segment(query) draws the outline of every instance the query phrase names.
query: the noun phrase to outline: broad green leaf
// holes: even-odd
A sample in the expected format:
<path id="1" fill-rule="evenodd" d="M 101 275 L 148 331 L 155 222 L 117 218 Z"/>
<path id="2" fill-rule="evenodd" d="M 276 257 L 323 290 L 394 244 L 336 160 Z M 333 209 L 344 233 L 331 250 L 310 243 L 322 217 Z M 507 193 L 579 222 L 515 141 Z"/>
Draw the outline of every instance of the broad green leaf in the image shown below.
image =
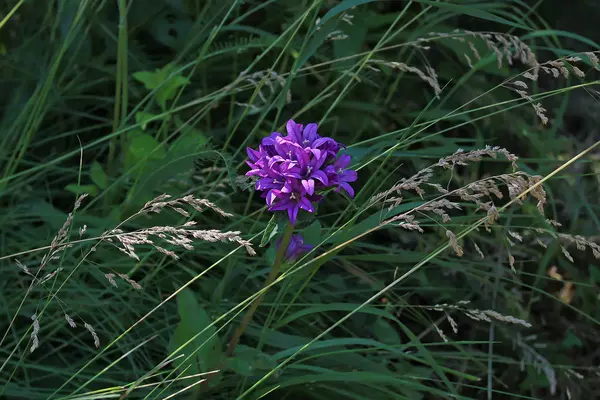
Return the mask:
<path id="1" fill-rule="evenodd" d="M 289 387 L 299 386 L 303 385 L 328 384 L 332 385 L 337 382 L 341 384 L 348 384 L 348 382 L 359 382 L 364 385 L 365 384 L 382 385 L 394 387 L 399 393 L 398 399 L 415 399 L 414 394 L 416 390 L 431 393 L 431 398 L 435 398 L 442 399 L 451 397 L 448 393 L 444 391 L 425 384 L 422 379 L 416 378 L 410 374 L 405 375 L 393 374 L 384 374 L 367 371 L 340 372 L 330 370 L 324 372 L 322 368 L 318 373 L 310 374 L 304 374 L 296 376 L 290 376 L 271 385 L 266 385 L 257 392 L 257 399 L 261 397 L 277 388 L 280 390 Z M 407 396 L 410 391 L 410 397 Z M 419 367 L 412 367 L 416 369 Z"/>
<path id="2" fill-rule="evenodd" d="M 335 311 L 354 311 L 358 306 L 358 304 L 351 304 L 340 303 L 336 304 L 329 304 L 317 305 L 305 308 L 294 313 L 281 320 L 277 325 L 278 328 L 286 325 L 296 320 L 309 315 Z M 370 306 L 365 306 L 358 311 L 359 313 L 376 315 L 380 317 L 393 318 L 393 316 L 384 310 Z"/>
<path id="3" fill-rule="evenodd" d="M 335 19 L 323 24 L 319 25 L 320 29 L 315 32 L 300 55 L 298 62 L 296 65 L 296 69 L 300 69 L 316 52 L 320 46 L 324 43 L 330 33 L 337 29 L 340 20 Z"/>
<path id="4" fill-rule="evenodd" d="M 135 117 L 136 123 L 140 124 L 140 126 L 142 130 L 146 130 L 148 124 L 150 120 L 151 120 L 157 116 L 156 114 L 140 111 L 135 114 Z"/>
<path id="5" fill-rule="evenodd" d="M 164 157 L 165 152 L 160 143 L 152 136 L 148 134 L 140 134 L 132 137 L 129 146 L 129 151 L 137 161 L 147 159 L 149 160 L 154 159 L 160 159 Z"/>
<path id="6" fill-rule="evenodd" d="M 589 270 L 590 270 L 590 274 L 591 282 L 594 283 L 600 283 L 600 268 L 597 267 L 593 265 L 590 265 Z"/>
<path id="7" fill-rule="evenodd" d="M 277 223 L 275 214 L 274 214 L 269 221 L 263 235 L 259 246 L 261 247 L 265 247 L 277 233 L 278 231 L 278 225 Z"/>
<path id="8" fill-rule="evenodd" d="M 220 338 L 216 334 L 216 328 L 213 326 L 205 330 L 212 322 L 207 312 L 198 302 L 194 293 L 191 289 L 186 288 L 177 295 L 177 305 L 180 321 L 176 328 L 167 349 L 173 354 L 173 358 L 182 354 L 186 355 L 174 360 L 174 366 L 182 370 L 186 370 L 186 375 L 195 374 L 212 370 L 218 367 L 223 357 Z M 178 349 L 200 332 L 206 330 L 194 339 L 180 350 Z M 186 362 L 185 359 L 189 356 L 191 356 Z"/>
<path id="9" fill-rule="evenodd" d="M 157 102 L 162 109 L 166 109 L 166 102 L 174 97 L 178 88 L 189 83 L 189 80 L 179 74 L 173 74 L 175 68 L 171 63 L 161 69 L 157 69 L 153 72 L 147 71 L 140 71 L 133 74 L 133 77 L 137 80 L 143 83 L 146 88 L 151 91 L 155 91 L 154 96 Z"/>
<path id="10" fill-rule="evenodd" d="M 464 5 L 433 1 L 431 0 L 416 0 L 417 2 L 435 7 L 456 13 L 458 15 L 467 15 L 484 20 L 486 20 L 502 24 L 527 30 L 527 31 L 531 30 L 529 27 L 522 25 L 478 8 L 476 5 Z"/>
<path id="11" fill-rule="evenodd" d="M 103 189 L 107 188 L 109 182 L 107 174 L 104 171 L 100 163 L 94 161 L 91 166 L 90 171 L 90 176 L 92 181 L 98 188 Z"/>
<path id="12" fill-rule="evenodd" d="M 264 252 L 264 258 L 267 266 L 268 265 L 273 265 L 275 259 L 276 251 L 276 247 L 274 246 L 270 246 L 268 250 Z"/>
<path id="13" fill-rule="evenodd" d="M 155 72 L 145 71 L 139 71 L 132 74 L 134 78 L 144 84 L 147 90 L 152 90 L 156 88 L 161 84 L 164 79 L 164 74 L 162 74 L 161 70 L 157 69 Z"/>
<path id="14" fill-rule="evenodd" d="M 359 53 L 363 45 L 367 30 L 366 18 L 369 14 L 358 12 L 353 12 L 353 21 L 352 25 L 343 26 L 343 33 L 348 36 L 346 39 L 333 41 L 333 51 L 335 59 L 341 59 Z M 349 59 L 335 63 L 337 68 L 350 68 L 356 61 L 356 59 Z M 361 107 L 362 112 L 366 110 Z"/>
<path id="15" fill-rule="evenodd" d="M 327 241 L 338 245 L 364 232 L 372 229 L 380 225 L 384 221 L 394 216 L 398 215 L 422 205 L 425 201 L 415 201 L 411 202 L 403 203 L 389 211 L 385 208 L 382 207 L 381 211 L 377 211 L 359 223 L 340 232 Z"/>
<path id="16" fill-rule="evenodd" d="M 175 117 L 175 125 L 181 132 L 180 139 L 175 143 L 185 143 L 190 145 L 196 150 L 204 147 L 208 144 L 209 140 L 203 132 L 196 128 L 192 125 L 188 123 L 184 123 L 179 117 Z M 180 144 L 174 144 L 174 148 Z"/>
<path id="17" fill-rule="evenodd" d="M 166 102 L 171 99 L 175 96 L 178 88 L 185 85 L 189 83 L 189 80 L 185 77 L 178 75 L 169 79 L 166 84 L 161 87 L 156 93 L 156 97 L 157 103 L 161 106 L 162 110 L 166 108 Z"/>
<path id="18" fill-rule="evenodd" d="M 321 234 L 322 228 L 321 223 L 316 219 L 312 224 L 303 231 L 302 235 L 304 239 L 306 244 L 316 245 L 321 242 Z"/>
<path id="19" fill-rule="evenodd" d="M 401 340 L 400 336 L 394 326 L 384 319 L 382 318 L 377 318 L 372 328 L 372 332 L 377 339 L 383 343 L 394 345 L 395 344 L 400 344 Z"/>
<path id="20" fill-rule="evenodd" d="M 138 181 L 133 191 L 127 195 L 132 199 L 136 198 L 133 205 L 139 205 L 145 203 L 147 199 L 155 196 L 157 192 L 165 192 L 169 191 L 170 185 L 178 185 L 189 181 L 194 168 L 194 160 L 201 156 L 206 145 L 203 136 L 198 136 L 186 134 L 179 137 L 170 147 L 166 152 L 157 150 L 158 157 L 149 160 L 141 166 L 138 172 Z M 148 147 L 159 144 L 152 137 L 152 143 L 147 142 Z"/>
<path id="21" fill-rule="evenodd" d="M 583 343 L 579 337 L 575 335 L 572 331 L 568 330 L 567 335 L 562 342 L 561 345 L 566 348 L 571 349 L 575 347 L 579 348 L 583 347 Z"/>
<path id="22" fill-rule="evenodd" d="M 584 44 L 589 48 L 589 51 L 596 50 L 600 49 L 600 45 L 592 40 L 582 36 L 576 33 L 565 31 L 552 29 L 550 30 L 537 30 L 523 36 L 521 40 L 526 40 L 534 38 L 545 37 L 554 37 L 552 36 L 564 37 L 582 42 Z M 581 61 L 587 62 L 591 65 L 583 56 Z M 569 54 L 573 53 L 570 50 L 568 53 Z"/>
<path id="23" fill-rule="evenodd" d="M 228 360 L 228 366 L 236 373 L 243 376 L 250 376 L 257 375 L 255 371 L 268 370 L 275 368 L 277 364 L 276 360 L 271 356 L 251 347 L 243 345 L 237 345 L 233 357 Z"/>
<path id="24" fill-rule="evenodd" d="M 99 192 L 99 190 L 97 186 L 92 184 L 86 185 L 69 184 L 65 186 L 65 190 L 66 190 L 75 194 L 78 195 L 85 193 L 92 197 L 97 196 Z"/>
<path id="25" fill-rule="evenodd" d="M 317 27 L 321 27 L 324 24 L 330 19 L 343 12 L 354 7 L 376 1 L 378 0 L 345 0 L 331 9 L 321 18 Z"/>

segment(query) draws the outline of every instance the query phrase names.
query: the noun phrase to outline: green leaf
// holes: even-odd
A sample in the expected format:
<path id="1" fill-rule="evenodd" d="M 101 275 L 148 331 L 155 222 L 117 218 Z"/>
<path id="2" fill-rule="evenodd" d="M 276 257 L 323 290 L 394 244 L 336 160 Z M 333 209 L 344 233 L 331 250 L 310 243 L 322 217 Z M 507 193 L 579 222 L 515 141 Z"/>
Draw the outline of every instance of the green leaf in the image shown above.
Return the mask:
<path id="1" fill-rule="evenodd" d="M 305 308 L 293 313 L 279 321 L 275 327 L 279 328 L 301 318 L 314 314 L 319 314 L 327 312 L 340 311 L 347 311 L 349 312 L 355 310 L 358 306 L 358 304 L 336 303 L 327 304 L 317 305 Z M 394 318 L 391 314 L 381 309 L 370 306 L 366 306 L 361 308 L 358 312 L 364 314 L 369 314 L 384 318 Z"/>
<path id="2" fill-rule="evenodd" d="M 322 227 L 321 223 L 316 219 L 312 224 L 303 231 L 302 235 L 306 243 L 313 245 L 318 245 L 321 241 L 321 235 Z"/>
<path id="3" fill-rule="evenodd" d="M 140 126 L 142 130 L 146 130 L 147 126 L 150 121 L 151 120 L 157 116 L 156 114 L 145 112 L 136 112 L 135 117 L 136 123 L 140 124 Z"/>
<path id="4" fill-rule="evenodd" d="M 378 0 L 344 0 L 344 1 L 331 9 L 320 19 L 319 24 L 314 28 L 320 27 L 324 24 L 330 19 L 343 12 L 353 7 L 354 7 L 376 1 Z"/>
<path id="5" fill-rule="evenodd" d="M 156 195 L 156 192 L 165 192 L 170 190 L 172 185 L 178 185 L 178 182 L 190 182 L 194 167 L 194 161 L 207 152 L 202 150 L 206 145 L 203 135 L 193 135 L 188 133 L 179 137 L 170 147 L 167 152 L 156 150 L 157 156 L 141 164 L 138 173 L 137 185 L 128 194 L 128 203 L 134 208 L 145 203 L 147 199 Z M 149 147 L 158 145 L 158 142 L 153 139 L 143 143 Z M 133 156 L 131 161 L 135 161 Z"/>
<path id="6" fill-rule="evenodd" d="M 65 190 L 66 190 L 75 194 L 78 195 L 85 193 L 92 197 L 97 196 L 99 192 L 99 190 L 97 186 L 92 184 L 86 185 L 68 184 L 70 185 L 65 186 Z"/>
<path id="7" fill-rule="evenodd" d="M 400 336 L 395 328 L 389 322 L 382 318 L 377 318 L 373 326 L 372 331 L 374 335 L 377 339 L 383 343 L 392 345 L 393 344 L 400 344 L 401 340 Z"/>
<path id="8" fill-rule="evenodd" d="M 276 217 L 275 214 L 274 214 L 269 221 L 263 235 L 259 246 L 261 247 L 265 247 L 277 233 L 278 231 L 278 225 L 276 221 Z"/>
<path id="9" fill-rule="evenodd" d="M 473 5 L 464 5 L 433 1 L 429 0 L 416 0 L 417 2 L 453 12 L 459 15 L 467 15 L 484 20 L 495 22 L 506 25 L 523 29 L 530 31 L 532 28 L 514 22 L 480 9 Z"/>
<path id="10" fill-rule="evenodd" d="M 166 102 L 174 97 L 178 88 L 189 83 L 189 79 L 178 74 L 171 74 L 175 68 L 171 63 L 161 69 L 157 69 L 153 72 L 147 71 L 140 71 L 133 74 L 133 77 L 144 84 L 147 90 L 154 91 L 154 96 L 157 102 L 162 109 L 166 109 Z"/>
<path id="11" fill-rule="evenodd" d="M 177 75 L 173 77 L 162 87 L 156 92 L 156 97 L 157 103 L 161 106 L 162 110 L 166 108 L 166 101 L 172 99 L 175 95 L 178 88 L 185 85 L 189 83 L 189 80 L 185 77 Z"/>
<path id="12" fill-rule="evenodd" d="M 90 176 L 92 181 L 98 188 L 103 189 L 107 188 L 109 182 L 107 174 L 104 171 L 101 165 L 96 161 L 94 161 L 91 166 L 90 171 Z"/>
<path id="13" fill-rule="evenodd" d="M 590 273 L 591 281 L 594 283 L 600 283 L 600 269 L 597 267 L 593 265 L 590 265 Z"/>
<path id="14" fill-rule="evenodd" d="M 182 354 L 185 355 L 178 358 L 173 361 L 175 367 L 186 371 L 185 374 L 188 375 L 206 372 L 218 367 L 223 356 L 221 348 L 221 341 L 214 326 L 210 326 L 211 320 L 208 314 L 203 307 L 199 305 L 194 293 L 191 289 L 186 288 L 177 295 L 177 307 L 180 318 L 180 322 L 176 328 L 169 344 L 168 349 L 174 358 Z M 217 384 L 218 379 L 210 381 Z M 194 338 L 197 334 L 204 330 L 204 332 Z M 191 356 L 186 362 L 185 359 L 189 356 Z M 184 344 L 191 340 L 187 345 Z"/>
<path id="15" fill-rule="evenodd" d="M 561 345 L 566 348 L 571 349 L 575 347 L 579 348 L 583 347 L 583 343 L 579 337 L 578 337 L 570 331 L 569 332 L 568 330 L 567 335 L 563 341 L 562 341 Z"/>
<path id="16" fill-rule="evenodd" d="M 371 14 L 356 12 L 358 13 L 353 13 L 353 25 L 344 26 L 343 33 L 349 37 L 344 40 L 337 40 L 333 41 L 333 50 L 335 59 L 341 59 L 359 53 L 363 45 L 367 31 L 366 17 Z M 336 62 L 335 66 L 338 68 L 350 68 L 356 61 L 351 59 Z"/>
<path id="17" fill-rule="evenodd" d="M 276 360 L 271 356 L 251 347 L 243 345 L 237 345 L 232 358 L 228 360 L 228 366 L 235 372 L 240 375 L 249 377 L 255 375 L 257 370 L 271 370 L 277 366 Z"/>
<path id="18" fill-rule="evenodd" d="M 139 134 L 132 137 L 129 146 L 129 151 L 132 155 L 136 161 L 146 159 L 160 159 L 164 157 L 165 152 L 160 143 L 152 136 L 148 134 Z"/>
<path id="19" fill-rule="evenodd" d="M 180 140 L 177 141 L 178 144 L 174 144 L 173 148 L 177 146 L 181 142 L 185 142 L 193 146 L 193 148 L 197 150 L 204 147 L 208 144 L 209 140 L 201 131 L 197 129 L 192 125 L 188 123 L 184 123 L 179 117 L 175 117 L 175 125 L 181 132 Z"/>
<path id="20" fill-rule="evenodd" d="M 600 48 L 600 44 L 597 43 L 590 39 L 572 32 L 565 31 L 553 29 L 549 30 L 537 30 L 525 35 L 520 39 L 525 40 L 542 37 L 552 37 L 556 36 L 560 37 L 564 37 L 582 42 L 584 44 L 591 50 L 596 50 Z M 589 61 L 582 57 L 582 61 L 586 62 L 590 65 Z M 571 50 L 568 54 L 572 54 Z"/>
<path id="21" fill-rule="evenodd" d="M 325 25 L 321 24 L 318 26 L 322 27 L 317 31 L 313 35 L 302 52 L 299 56 L 298 64 L 297 62 L 296 66 L 296 70 L 299 70 L 314 54 L 318 49 L 325 41 L 328 35 L 335 30 L 339 22 L 337 19 L 330 21 Z"/>

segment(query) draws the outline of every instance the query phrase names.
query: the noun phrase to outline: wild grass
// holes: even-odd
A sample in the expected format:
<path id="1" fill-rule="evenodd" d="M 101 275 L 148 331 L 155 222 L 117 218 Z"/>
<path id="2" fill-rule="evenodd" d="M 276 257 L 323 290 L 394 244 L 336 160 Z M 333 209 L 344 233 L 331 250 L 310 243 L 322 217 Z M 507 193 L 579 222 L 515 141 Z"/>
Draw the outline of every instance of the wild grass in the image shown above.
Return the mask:
<path id="1" fill-rule="evenodd" d="M 0 108 L 0 199 L 2 206 L 0 241 L 0 397 L 9 399 L 188 398 L 256 399 L 260 398 L 361 399 L 592 398 L 598 389 L 597 346 L 600 242 L 598 137 L 593 111 L 583 117 L 591 125 L 575 133 L 571 103 L 597 105 L 598 47 L 582 30 L 569 33 L 549 25 L 553 11 L 520 2 L 451 2 L 287 1 L 164 2 L 118 1 L 43 2 L 35 0 L 2 5 L 0 23 Z M 284 269 L 265 287 L 285 221 L 272 217 L 246 177 L 245 150 L 273 131 L 283 132 L 289 118 L 304 123 L 319 122 L 319 132 L 346 144 L 358 174 L 355 197 L 327 196 L 315 215 L 302 214 L 295 228 L 315 250 Z M 263 300 L 230 358 L 225 346 L 257 297 Z"/>

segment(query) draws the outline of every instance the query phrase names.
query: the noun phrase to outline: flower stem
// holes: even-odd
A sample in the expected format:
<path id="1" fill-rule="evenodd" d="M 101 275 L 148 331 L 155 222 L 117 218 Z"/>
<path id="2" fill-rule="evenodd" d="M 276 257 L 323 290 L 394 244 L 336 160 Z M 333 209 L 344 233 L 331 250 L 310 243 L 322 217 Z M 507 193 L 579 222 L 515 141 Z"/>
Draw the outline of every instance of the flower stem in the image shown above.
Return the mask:
<path id="1" fill-rule="evenodd" d="M 279 272 L 280 265 L 282 264 L 285 252 L 290 242 L 294 226 L 290 223 L 284 232 L 280 245 L 277 251 L 273 266 L 268 276 L 264 285 L 264 288 L 268 287 L 275 279 Z M 266 291 L 262 293 L 262 294 L 255 298 L 236 331 L 229 343 L 226 352 L 226 356 L 229 357 L 233 355 L 234 350 L 257 308 L 261 303 Z"/>

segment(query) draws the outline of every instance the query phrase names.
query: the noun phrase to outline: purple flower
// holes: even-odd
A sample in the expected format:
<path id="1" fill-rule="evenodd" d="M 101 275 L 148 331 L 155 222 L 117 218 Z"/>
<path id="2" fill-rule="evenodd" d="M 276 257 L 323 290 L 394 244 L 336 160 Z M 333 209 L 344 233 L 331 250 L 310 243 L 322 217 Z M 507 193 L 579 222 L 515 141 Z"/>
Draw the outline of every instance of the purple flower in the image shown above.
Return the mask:
<path id="1" fill-rule="evenodd" d="M 304 244 L 304 240 L 301 234 L 296 234 L 291 236 L 289 244 L 284 253 L 284 257 L 287 262 L 293 263 L 299 258 L 306 253 L 312 250 L 315 246 Z M 276 245 L 280 246 L 281 242 L 281 238 Z"/>
<path id="2" fill-rule="evenodd" d="M 334 163 L 326 168 L 326 172 L 333 185 L 337 185 L 336 191 L 343 189 L 347 192 L 350 197 L 354 197 L 354 189 L 348 184 L 357 180 L 357 171 L 345 169 L 349 166 L 351 157 L 347 155 L 341 155 Z"/>
<path id="3" fill-rule="evenodd" d="M 304 148 L 308 148 L 321 150 L 334 157 L 335 157 L 339 150 L 341 145 L 331 138 L 327 137 L 321 137 L 317 132 L 318 125 L 314 123 L 310 123 L 305 127 L 301 124 L 296 124 L 293 120 L 289 120 L 286 125 L 286 128 L 288 132 L 286 139 L 298 144 Z"/>
<path id="4" fill-rule="evenodd" d="M 255 189 L 264 193 L 260 196 L 265 198 L 270 211 L 286 210 L 291 223 L 295 224 L 300 209 L 314 213 L 314 203 L 321 201 L 323 197 L 318 192 L 335 186 L 337 192 L 343 188 L 351 197 L 355 194 L 349 183 L 357 180 L 356 171 L 346 169 L 350 163 L 350 156 L 342 155 L 335 159 L 343 146 L 330 137 L 321 137 L 317 132 L 318 125 L 314 123 L 304 126 L 289 119 L 286 126 L 288 135 L 284 136 L 276 131 L 262 140 L 257 150 L 247 148 L 248 158 L 247 164 L 250 168 L 246 175 L 256 177 Z"/>
<path id="5" fill-rule="evenodd" d="M 287 210 L 288 216 L 293 226 L 295 224 L 299 209 L 303 209 L 309 212 L 314 212 L 314 208 L 312 201 L 316 202 L 320 200 L 320 196 L 312 194 L 308 194 L 304 187 L 300 184 L 297 179 L 292 180 L 287 180 L 282 189 L 280 190 L 272 191 L 277 201 L 272 201 L 269 210 L 273 211 L 282 210 Z"/>

